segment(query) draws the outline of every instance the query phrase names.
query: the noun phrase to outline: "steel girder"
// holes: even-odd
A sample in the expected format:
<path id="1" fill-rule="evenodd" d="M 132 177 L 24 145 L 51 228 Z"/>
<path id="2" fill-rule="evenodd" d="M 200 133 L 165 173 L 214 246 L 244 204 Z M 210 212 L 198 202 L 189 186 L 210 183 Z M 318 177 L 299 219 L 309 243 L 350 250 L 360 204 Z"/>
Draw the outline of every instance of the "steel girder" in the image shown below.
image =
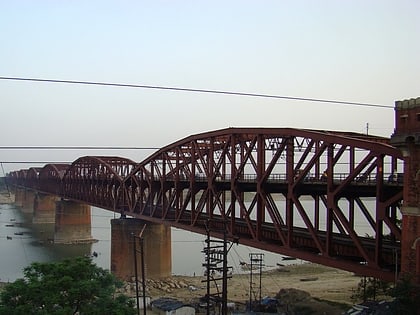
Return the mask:
<path id="1" fill-rule="evenodd" d="M 47 164 L 40 170 L 38 180 L 39 181 L 38 185 L 38 189 L 43 192 L 49 193 L 55 195 L 60 195 L 61 191 L 60 190 L 62 186 L 62 180 L 66 171 L 70 166 L 70 164 Z"/>
<path id="2" fill-rule="evenodd" d="M 42 168 L 31 167 L 27 172 L 25 178 L 26 176 L 26 186 L 31 188 L 34 189 L 38 189 L 38 176 L 41 169 Z"/>
<path id="3" fill-rule="evenodd" d="M 122 207 L 126 214 L 157 222 L 166 223 L 200 233 L 205 233 L 206 226 L 211 225 L 213 235 L 221 237 L 223 226 L 227 226 L 230 237 L 250 246 L 391 280 L 396 266 L 395 253 L 400 251 L 401 230 L 399 224 L 400 215 L 397 209 L 402 199 L 402 184 L 387 182 L 391 174 L 402 170 L 402 157 L 400 152 L 388 144 L 389 139 L 351 133 L 292 129 L 288 128 L 230 128 L 188 137 L 163 148 L 138 165 L 124 182 L 126 196 Z"/>
<path id="4" fill-rule="evenodd" d="M 78 159 L 72 163 L 65 173 L 62 180 L 62 188 L 61 195 L 67 198 L 80 201 L 103 208 L 115 211 L 119 207 L 116 205 L 124 203 L 122 190 L 124 178 L 130 173 L 137 164 L 133 161 L 129 159 L 118 157 L 108 157 L 86 156 Z"/>
<path id="5" fill-rule="evenodd" d="M 26 181 L 26 177 L 27 173 L 29 170 L 25 169 L 21 169 L 21 170 L 10 172 L 6 178 L 6 181 L 8 185 L 23 186 L 25 186 Z"/>
<path id="6" fill-rule="evenodd" d="M 287 128 L 230 128 L 191 136 L 164 147 L 139 164 L 127 159 L 118 157 L 83 157 L 68 165 L 48 165 L 40 170 L 23 170 L 9 174 L 8 182 L 19 186 L 30 187 L 71 199 L 147 220 L 167 224 L 203 234 L 209 226 L 213 236 L 222 237 L 226 226 L 229 237 L 247 245 L 266 250 L 389 280 L 394 280 L 394 270 L 398 270 L 398 259 L 393 258 L 400 252 L 401 232 L 399 222 L 401 216 L 398 208 L 402 200 L 402 184 L 391 180 L 394 174 L 402 171 L 402 157 L 400 152 L 389 144 L 389 139 L 385 138 L 345 132 L 306 130 Z M 39 182 L 35 183 L 36 172 Z"/>

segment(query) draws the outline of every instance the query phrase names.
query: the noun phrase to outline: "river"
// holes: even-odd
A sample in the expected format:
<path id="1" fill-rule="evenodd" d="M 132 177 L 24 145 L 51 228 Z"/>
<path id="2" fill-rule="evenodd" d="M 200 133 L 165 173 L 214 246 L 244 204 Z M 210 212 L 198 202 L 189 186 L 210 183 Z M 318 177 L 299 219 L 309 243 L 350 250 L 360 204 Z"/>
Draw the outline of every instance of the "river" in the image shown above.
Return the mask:
<path id="1" fill-rule="evenodd" d="M 110 269 L 111 227 L 109 221 L 115 217 L 113 212 L 94 207 L 91 208 L 91 227 L 92 237 L 98 241 L 91 244 L 68 245 L 58 244 L 52 244 L 47 240 L 52 238 L 54 231 L 54 224 L 32 224 L 32 215 L 23 212 L 17 207 L 12 204 L 0 204 L 0 281 L 4 282 L 13 281 L 23 276 L 23 269 L 33 262 L 51 262 L 76 256 L 91 255 L 94 263 L 105 269 Z M 204 259 L 203 249 L 205 245 L 205 236 L 176 228 L 172 228 L 172 274 L 190 276 L 203 274 L 204 270 L 202 266 Z M 250 253 L 263 253 L 265 269 L 275 268 L 277 263 L 303 263 L 299 260 L 283 261 L 281 255 L 263 251 L 246 246 L 233 244 L 228 255 L 228 265 L 232 267 L 234 273 L 244 272 L 241 267 L 240 262 L 249 262 Z"/>

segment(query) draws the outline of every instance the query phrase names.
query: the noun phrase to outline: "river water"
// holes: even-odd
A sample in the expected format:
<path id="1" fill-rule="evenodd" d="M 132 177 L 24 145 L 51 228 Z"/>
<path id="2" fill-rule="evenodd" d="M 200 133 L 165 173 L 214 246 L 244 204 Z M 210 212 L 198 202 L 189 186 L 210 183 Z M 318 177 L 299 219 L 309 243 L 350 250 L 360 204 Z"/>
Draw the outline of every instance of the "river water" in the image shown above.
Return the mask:
<path id="1" fill-rule="evenodd" d="M 115 217 L 113 212 L 94 207 L 91 208 L 91 227 L 92 237 L 98 241 L 92 244 L 65 245 L 61 244 L 52 244 L 47 240 L 53 238 L 54 224 L 32 224 L 32 214 L 23 213 L 20 209 L 12 204 L 0 204 L 0 281 L 7 282 L 23 277 L 23 268 L 34 262 L 51 262 L 76 256 L 91 255 L 94 262 L 100 267 L 110 270 L 111 226 L 109 221 Z M 180 229 L 172 228 L 172 275 L 202 275 L 204 271 L 203 267 L 204 257 L 202 251 L 205 246 L 205 236 Z M 244 272 L 239 262 L 250 262 L 250 253 L 263 253 L 265 269 L 275 268 L 277 263 L 303 263 L 299 260 L 283 261 L 281 255 L 263 251 L 242 245 L 232 245 L 228 255 L 228 265 L 232 267 L 234 273 Z"/>

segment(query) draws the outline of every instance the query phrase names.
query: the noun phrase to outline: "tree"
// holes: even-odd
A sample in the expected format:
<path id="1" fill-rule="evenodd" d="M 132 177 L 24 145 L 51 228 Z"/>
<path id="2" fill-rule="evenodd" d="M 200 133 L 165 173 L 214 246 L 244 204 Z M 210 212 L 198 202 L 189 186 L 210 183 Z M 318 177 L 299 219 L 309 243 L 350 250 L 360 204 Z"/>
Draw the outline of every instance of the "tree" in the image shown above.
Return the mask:
<path id="1" fill-rule="evenodd" d="M 109 315 L 135 314 L 137 310 L 133 309 L 133 301 L 124 295 L 115 293 L 116 288 L 122 285 L 111 273 L 97 266 L 87 257 L 79 257 L 72 259 L 68 259 L 61 262 L 47 263 L 33 263 L 24 269 L 24 278 L 6 285 L 0 296 L 0 315 L 6 314 L 17 315 L 23 314 L 62 315 L 73 314 L 88 315 L 111 314 Z"/>
<path id="2" fill-rule="evenodd" d="M 385 282 L 375 278 L 371 278 L 363 277 L 360 281 L 356 290 L 351 297 L 355 302 L 361 300 L 365 302 L 369 300 L 374 302 L 378 296 L 385 296 L 389 295 L 390 283 Z"/>
<path id="3" fill-rule="evenodd" d="M 419 314 L 420 304 L 420 287 L 415 281 L 413 276 L 409 274 L 405 274 L 401 276 L 395 287 L 391 290 L 390 295 L 395 298 L 396 303 L 394 311 L 394 314 L 414 315 Z"/>

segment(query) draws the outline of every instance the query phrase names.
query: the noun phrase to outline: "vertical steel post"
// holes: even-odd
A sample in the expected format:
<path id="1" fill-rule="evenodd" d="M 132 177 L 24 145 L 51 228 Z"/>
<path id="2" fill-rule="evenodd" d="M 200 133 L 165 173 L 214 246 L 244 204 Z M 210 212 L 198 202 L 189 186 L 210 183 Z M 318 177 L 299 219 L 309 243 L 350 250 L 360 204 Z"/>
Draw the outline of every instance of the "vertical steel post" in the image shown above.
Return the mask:
<path id="1" fill-rule="evenodd" d="M 146 227 L 146 225 L 144 225 L 138 237 L 134 235 L 136 234 L 132 233 L 133 237 L 133 242 L 134 260 L 135 270 L 136 292 L 137 314 L 140 315 L 139 298 L 138 278 L 137 263 L 137 252 L 136 243 L 137 237 L 140 241 L 140 245 L 141 263 L 142 281 L 143 311 L 144 315 L 146 315 L 146 295 L 145 297 L 146 291 L 145 269 L 144 260 L 144 239 L 142 236 L 144 231 Z"/>
<path id="2" fill-rule="evenodd" d="M 144 315 L 146 315 L 146 286 L 145 273 L 144 254 L 144 239 L 141 235 L 140 240 L 141 260 L 142 278 L 142 282 L 143 300 L 143 310 Z"/>
<path id="3" fill-rule="evenodd" d="M 250 284 L 249 301 L 249 310 L 252 311 L 252 302 L 253 284 L 253 260 L 251 255 L 250 258 Z"/>
<path id="4" fill-rule="evenodd" d="M 262 299 L 262 262 L 263 262 L 261 257 L 263 256 L 259 255 L 258 254 L 259 258 L 259 302 L 261 305 Z"/>
<path id="5" fill-rule="evenodd" d="M 137 262 L 137 256 L 136 241 L 136 237 L 133 232 L 132 234 L 133 238 L 133 246 L 134 260 L 135 274 L 136 292 L 136 300 L 137 314 L 140 315 L 139 304 L 139 294 L 138 281 Z"/>
<path id="6" fill-rule="evenodd" d="M 207 221 L 207 227 L 206 225 L 207 231 L 207 258 L 206 256 L 207 261 L 207 265 L 206 270 L 207 268 L 206 277 L 207 281 L 206 282 L 207 288 L 206 307 L 206 314 L 209 315 L 210 315 L 210 229 L 209 225 L 210 223 L 211 222 Z"/>
<path id="7" fill-rule="evenodd" d="M 227 315 L 227 237 L 226 226 L 226 222 L 225 221 L 224 226 L 223 251 L 223 274 L 222 279 L 223 277 L 222 288 L 222 313 L 223 315 Z"/>

